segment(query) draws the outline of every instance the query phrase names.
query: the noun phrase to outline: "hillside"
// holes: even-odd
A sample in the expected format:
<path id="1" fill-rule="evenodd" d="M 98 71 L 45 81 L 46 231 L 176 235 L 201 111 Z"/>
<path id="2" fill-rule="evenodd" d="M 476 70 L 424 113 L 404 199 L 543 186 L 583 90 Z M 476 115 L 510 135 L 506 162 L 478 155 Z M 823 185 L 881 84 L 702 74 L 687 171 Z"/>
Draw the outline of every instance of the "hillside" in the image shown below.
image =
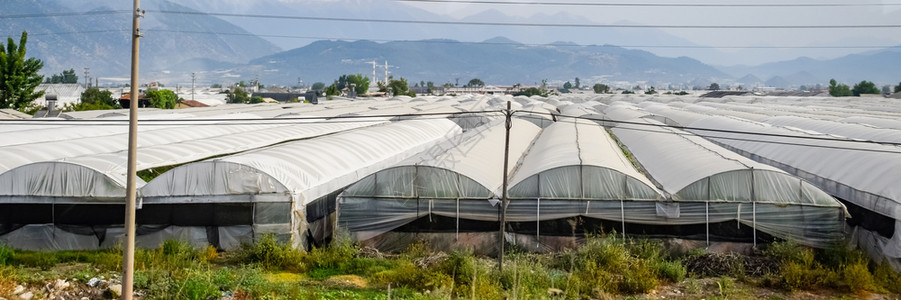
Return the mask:
<path id="1" fill-rule="evenodd" d="M 394 67 L 390 70 L 395 76 L 421 81 L 432 81 L 438 84 L 476 78 L 495 84 L 533 84 L 545 79 L 594 78 L 618 81 L 687 82 L 697 79 L 726 78 L 725 74 L 696 60 L 684 57 L 676 58 L 666 58 L 657 56 L 645 51 L 626 49 L 614 46 L 581 46 L 569 44 L 537 45 L 526 45 L 500 38 L 496 38 L 480 43 L 467 43 L 450 40 L 403 41 L 382 43 L 367 41 L 317 41 L 307 46 L 252 60 L 249 67 L 268 70 L 262 80 L 304 77 L 306 81 L 330 81 L 342 74 L 351 73 L 361 73 L 371 76 L 372 66 L 366 62 L 375 61 L 382 66 L 386 60 Z M 376 77 L 385 77 L 382 69 Z"/>
<path id="2" fill-rule="evenodd" d="M 43 74 L 51 74 L 74 68 L 80 73 L 83 68 L 89 68 L 93 77 L 124 77 L 129 74 L 131 46 L 130 34 L 131 28 L 131 17 L 128 13 L 49 17 L 0 18 L 0 37 L 12 36 L 17 40 L 22 31 L 29 32 L 28 55 L 44 60 Z M 141 69 L 143 75 L 153 70 L 165 70 L 188 60 L 200 58 L 215 62 L 243 63 L 253 58 L 274 53 L 281 50 L 269 42 L 254 36 L 248 36 L 245 30 L 215 17 L 201 16 L 170 15 L 148 12 L 142 23 L 142 30 L 145 35 L 141 42 Z M 105 0 L 83 5 L 57 0 L 7 0 L 0 3 L 0 10 L 5 15 L 36 15 L 60 12 L 60 8 L 77 5 L 76 11 L 87 9 L 93 11 L 130 10 L 131 2 Z M 189 11 L 189 9 L 169 1 L 150 1 L 141 6 L 146 10 L 170 10 Z M 211 31 L 235 35 L 187 33 Z"/>

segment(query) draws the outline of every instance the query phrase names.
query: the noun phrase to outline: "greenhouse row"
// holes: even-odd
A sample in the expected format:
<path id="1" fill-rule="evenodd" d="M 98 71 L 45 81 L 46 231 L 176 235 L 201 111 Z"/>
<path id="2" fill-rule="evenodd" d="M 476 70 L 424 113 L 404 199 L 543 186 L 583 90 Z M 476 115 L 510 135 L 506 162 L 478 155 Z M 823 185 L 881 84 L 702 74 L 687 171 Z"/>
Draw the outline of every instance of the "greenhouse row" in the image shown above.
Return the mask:
<path id="1" fill-rule="evenodd" d="M 659 95 L 583 95 L 541 98 L 477 95 L 359 100 L 331 100 L 320 103 L 233 105 L 175 110 L 141 109 L 138 139 L 138 246 L 151 247 L 173 238 L 228 250 L 270 233 L 303 249 L 326 244 L 337 230 L 346 230 L 354 240 L 386 250 L 401 249 L 415 240 L 427 240 L 440 248 L 474 248 L 487 254 L 496 250 L 504 195 L 509 200 L 505 216 L 507 241 L 535 251 L 553 251 L 569 247 L 586 235 L 599 232 L 652 237 L 673 237 L 697 241 L 702 245 L 721 242 L 760 243 L 783 238 L 817 248 L 850 240 L 899 266 L 901 239 L 893 233 L 901 227 L 901 191 L 895 183 L 901 178 L 899 111 L 881 99 L 794 98 L 741 96 L 718 98 Z M 126 111 L 69 112 L 56 119 L 4 121 L 0 133 L 0 241 L 17 248 L 38 250 L 93 249 L 116 246 L 123 232 L 126 167 Z M 509 122 L 503 114 L 509 104 L 513 113 Z"/>

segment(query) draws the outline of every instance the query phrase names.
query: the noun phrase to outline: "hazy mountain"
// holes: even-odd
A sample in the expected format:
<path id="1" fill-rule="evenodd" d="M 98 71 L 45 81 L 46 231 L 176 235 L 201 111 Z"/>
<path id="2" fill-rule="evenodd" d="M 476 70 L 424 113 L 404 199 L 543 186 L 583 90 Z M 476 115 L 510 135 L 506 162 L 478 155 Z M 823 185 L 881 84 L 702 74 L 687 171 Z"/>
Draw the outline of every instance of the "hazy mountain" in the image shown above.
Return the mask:
<path id="1" fill-rule="evenodd" d="M 745 66 L 721 67 L 720 69 L 734 76 L 738 74 L 752 74 L 756 76 L 766 78 L 778 76 L 786 83 L 790 85 L 798 85 L 819 83 L 826 85 L 831 78 L 850 84 L 856 83 L 863 80 L 874 81 L 877 85 L 888 84 L 894 84 L 901 79 L 901 51 L 901 47 L 896 47 L 858 54 L 854 54 L 827 60 L 820 60 L 804 57 L 792 60 L 765 64 L 757 66 Z"/>
<path id="2" fill-rule="evenodd" d="M 539 45 L 523 45 L 504 38 L 494 38 L 482 43 L 467 43 L 450 40 L 405 41 L 381 43 L 369 41 L 318 41 L 304 47 L 264 57 L 251 61 L 250 66 L 234 71 L 238 73 L 254 72 L 248 69 L 253 67 L 264 82 L 269 82 L 300 77 L 306 82 L 320 81 L 330 82 L 342 74 L 359 73 L 372 77 L 372 65 L 367 62 L 374 61 L 382 66 L 387 59 L 393 76 L 406 78 L 415 81 L 432 81 L 438 84 L 479 78 L 490 84 L 535 84 L 544 79 L 555 80 L 565 80 L 580 77 L 585 83 L 592 78 L 610 81 L 644 81 L 662 83 L 680 83 L 700 79 L 726 78 L 724 73 L 690 58 L 663 58 L 645 51 L 626 49 L 614 46 Z M 384 78 L 384 70 L 380 67 L 376 76 L 380 79 Z"/>
<path id="3" fill-rule="evenodd" d="M 0 5 L 0 10 L 5 15 L 36 15 L 60 12 L 61 8 L 65 11 L 99 11 L 122 10 L 127 12 L 113 14 L 46 17 L 11 18 L 0 19 L 0 36 L 13 36 L 17 42 L 22 31 L 27 31 L 30 37 L 27 46 L 28 55 L 44 60 L 45 65 L 41 73 L 50 74 L 73 68 L 82 76 L 83 68 L 90 68 L 91 77 L 127 77 L 130 71 L 131 41 L 130 35 L 131 27 L 131 2 L 104 0 L 79 3 L 77 8 L 65 9 L 67 5 L 77 5 L 66 1 L 54 0 L 5 0 Z M 182 15 L 155 13 L 151 11 L 167 10 L 190 11 L 189 9 L 169 1 L 148 1 L 141 7 L 148 11 L 146 17 L 141 20 L 144 36 L 141 40 L 141 74 L 152 74 L 154 70 L 164 71 L 188 60 L 202 58 L 216 66 L 220 66 L 215 62 L 244 63 L 253 58 L 278 52 L 279 48 L 267 41 L 251 35 L 247 31 L 215 17 L 199 15 Z M 196 33 L 211 31 L 230 34 L 212 34 Z"/>

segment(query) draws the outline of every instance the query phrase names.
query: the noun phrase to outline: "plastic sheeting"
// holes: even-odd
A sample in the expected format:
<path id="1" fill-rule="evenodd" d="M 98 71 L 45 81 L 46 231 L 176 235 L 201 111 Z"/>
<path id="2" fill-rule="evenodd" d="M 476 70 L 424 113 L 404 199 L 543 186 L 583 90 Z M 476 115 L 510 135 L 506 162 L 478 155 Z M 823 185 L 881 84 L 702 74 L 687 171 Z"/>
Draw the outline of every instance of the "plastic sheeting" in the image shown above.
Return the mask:
<path id="1" fill-rule="evenodd" d="M 571 120 L 556 123 L 544 129 L 541 134 L 522 161 L 511 179 L 510 197 L 534 199 L 539 198 L 597 200 L 659 200 L 663 197 L 646 177 L 638 172 L 617 145 L 602 127 L 592 122 Z"/>
<path id="2" fill-rule="evenodd" d="M 195 163 L 176 168 L 159 176 L 141 189 L 146 204 L 194 201 L 221 202 L 233 199 L 233 195 L 251 195 L 255 206 L 265 206 L 291 202 L 290 210 L 278 209 L 267 210 L 273 215 L 290 215 L 286 218 L 256 214 L 254 218 L 254 232 L 264 230 L 257 221 L 267 218 L 290 220 L 290 223 L 273 224 L 267 227 L 279 234 L 288 234 L 297 246 L 307 242 L 307 207 L 317 201 L 327 201 L 330 194 L 370 174 L 403 160 L 461 132 L 460 128 L 447 119 L 430 120 L 411 120 L 357 130 L 304 141 L 294 142 L 232 156 Z"/>
<path id="3" fill-rule="evenodd" d="M 451 205 L 460 199 L 475 200 L 489 210 L 498 202 L 490 200 L 500 194 L 503 184 L 503 171 L 504 157 L 505 122 L 494 122 L 436 146 L 392 168 L 380 171 L 353 184 L 339 197 L 339 226 L 347 228 L 354 239 L 363 240 L 394 229 L 421 217 L 423 212 L 409 210 L 411 203 L 418 203 L 423 199 L 432 199 L 435 206 Z M 509 153 L 510 161 L 517 161 L 526 151 L 541 129 L 527 121 L 513 119 L 510 131 L 510 144 Z M 487 215 L 498 213 L 496 209 Z"/>
<path id="4" fill-rule="evenodd" d="M 809 246 L 824 247 L 841 239 L 843 221 L 845 214 L 843 206 L 827 194 L 800 179 L 775 168 L 756 162 L 720 147 L 702 138 L 680 130 L 664 127 L 662 123 L 648 119 L 630 119 L 625 121 L 643 123 L 647 125 L 623 124 L 612 129 L 615 136 L 624 144 L 653 179 L 661 185 L 674 201 L 680 202 L 680 209 L 688 205 L 684 202 L 719 203 L 736 203 L 752 206 L 755 211 L 764 205 L 771 205 L 773 211 L 766 215 L 766 219 L 761 218 L 761 213 L 754 213 L 754 228 L 775 236 L 789 238 Z M 689 214 L 683 208 L 679 218 L 691 222 L 705 223 L 710 214 Z M 794 228 L 801 228 L 803 233 L 818 231 L 817 235 L 795 234 Z"/>

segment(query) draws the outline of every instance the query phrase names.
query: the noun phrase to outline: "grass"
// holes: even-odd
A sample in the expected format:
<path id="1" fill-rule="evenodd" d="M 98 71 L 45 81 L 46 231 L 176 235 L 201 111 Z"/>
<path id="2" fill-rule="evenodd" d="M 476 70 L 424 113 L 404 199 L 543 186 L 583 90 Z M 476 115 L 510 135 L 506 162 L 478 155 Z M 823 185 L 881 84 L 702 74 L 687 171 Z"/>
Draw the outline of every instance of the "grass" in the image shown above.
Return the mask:
<path id="1" fill-rule="evenodd" d="M 852 298 L 860 293 L 892 293 L 896 296 L 901 290 L 901 276 L 886 265 L 871 263 L 858 251 L 835 247 L 825 250 L 813 250 L 788 242 L 774 243 L 760 254 L 779 260 L 779 273 L 750 278 L 725 276 L 702 278 L 688 272 L 683 262 L 702 253 L 676 253 L 666 250 L 661 243 L 649 240 L 608 237 L 590 237 L 578 248 L 551 254 L 541 254 L 510 251 L 502 273 L 493 258 L 477 257 L 470 251 L 439 252 L 424 243 L 415 243 L 403 252 L 383 255 L 360 249 L 346 238 L 338 238 L 329 246 L 307 252 L 299 251 L 271 236 L 264 236 L 255 243 L 244 245 L 237 251 L 222 254 L 211 247 L 195 248 L 185 242 L 167 241 L 157 249 L 139 249 L 136 254 L 135 289 L 144 294 L 143 299 L 215 299 L 224 295 L 239 299 L 389 299 L 483 299 L 563 299 L 629 297 L 661 290 L 662 286 L 677 286 L 690 295 L 717 299 L 756 298 L 746 287 L 774 288 L 783 291 L 828 289 Z M 17 250 L 0 245 L 0 297 L 10 298 L 9 294 L 16 285 L 42 286 L 61 277 L 82 284 L 95 277 L 115 278 L 121 272 L 119 250 L 38 252 Z"/>

